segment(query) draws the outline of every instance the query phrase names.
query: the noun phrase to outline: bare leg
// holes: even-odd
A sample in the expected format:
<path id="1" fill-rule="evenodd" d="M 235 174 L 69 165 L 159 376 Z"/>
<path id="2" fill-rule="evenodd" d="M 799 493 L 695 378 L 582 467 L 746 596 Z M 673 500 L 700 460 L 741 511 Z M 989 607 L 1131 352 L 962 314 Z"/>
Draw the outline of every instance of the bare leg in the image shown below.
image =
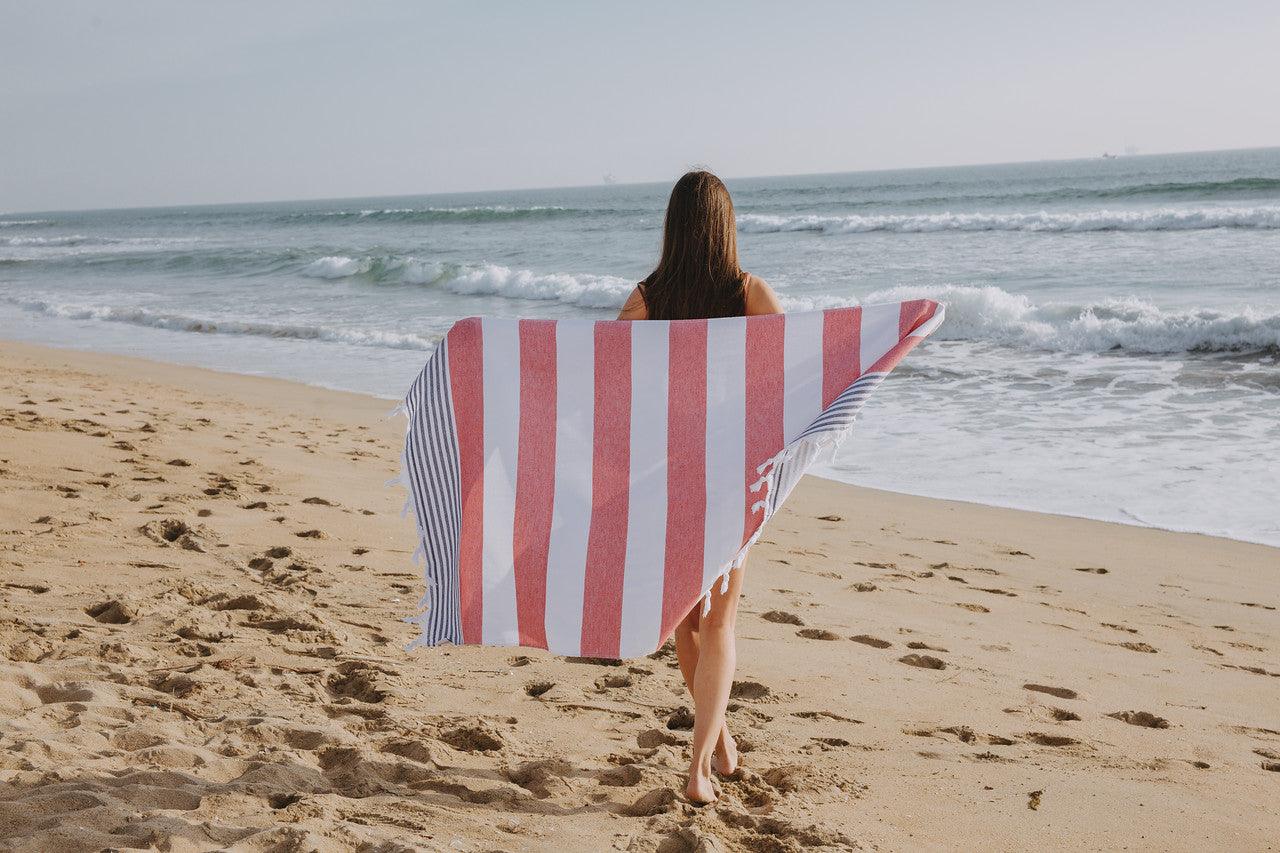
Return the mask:
<path id="1" fill-rule="evenodd" d="M 734 632 L 737 603 L 742 584 L 743 572 L 741 568 L 730 573 L 728 590 L 723 595 L 718 592 L 719 582 L 712 588 L 710 612 L 700 616 L 698 631 L 698 660 L 692 686 L 695 709 L 695 721 L 692 756 L 686 793 L 692 801 L 706 803 L 716 799 L 711 779 L 713 753 L 725 724 L 725 713 L 736 663 Z"/>
<path id="2" fill-rule="evenodd" d="M 674 634 L 676 654 L 683 679 L 692 697 L 694 690 L 695 677 L 699 660 L 699 627 L 702 603 L 700 598 L 677 626 Z M 736 743 L 730 734 L 726 722 L 722 724 L 713 755 L 713 769 L 717 772 L 726 775 L 731 775 L 736 771 L 738 762 Z"/>

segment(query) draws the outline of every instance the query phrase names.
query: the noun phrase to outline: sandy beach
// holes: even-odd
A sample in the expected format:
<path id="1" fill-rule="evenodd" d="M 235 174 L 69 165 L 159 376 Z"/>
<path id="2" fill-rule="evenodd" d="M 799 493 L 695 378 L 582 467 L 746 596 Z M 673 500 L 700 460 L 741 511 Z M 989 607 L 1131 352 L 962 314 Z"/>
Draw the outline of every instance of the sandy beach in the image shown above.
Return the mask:
<path id="1" fill-rule="evenodd" d="M 399 516 L 404 492 L 384 485 L 396 472 L 403 421 L 386 419 L 387 400 L 134 359 L 0 343 L 0 849 L 28 851 L 123 849 L 292 851 L 343 850 L 792 851 L 870 849 L 1274 850 L 1280 842 L 1280 550 L 1228 540 L 891 494 L 811 478 L 801 486 L 750 557 L 739 621 L 739 669 L 727 720 L 743 751 L 743 766 L 712 807 L 694 808 L 681 798 L 692 719 L 671 648 L 627 662 L 565 659 L 520 648 L 404 649 L 422 582 L 411 563 L 412 521 Z"/>

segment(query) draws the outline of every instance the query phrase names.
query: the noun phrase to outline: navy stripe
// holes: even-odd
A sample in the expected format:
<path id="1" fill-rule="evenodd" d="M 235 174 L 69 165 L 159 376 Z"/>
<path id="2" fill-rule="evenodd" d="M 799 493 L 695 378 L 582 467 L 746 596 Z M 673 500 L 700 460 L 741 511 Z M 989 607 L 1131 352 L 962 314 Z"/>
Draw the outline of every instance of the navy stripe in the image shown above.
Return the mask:
<path id="1" fill-rule="evenodd" d="M 462 644 L 458 582 L 458 563 L 460 523 L 458 454 L 448 368 L 447 342 L 442 341 L 405 398 L 410 417 L 410 428 L 406 438 L 406 469 L 424 557 L 424 575 L 428 587 L 425 611 L 419 620 L 422 630 L 421 642 L 432 645 L 447 642 Z"/>
<path id="2" fill-rule="evenodd" d="M 840 432 L 848 428 L 854 421 L 858 412 L 871 392 L 888 374 L 883 372 L 865 374 L 852 384 L 843 392 L 802 432 L 796 441 L 812 439 L 822 432 Z"/>

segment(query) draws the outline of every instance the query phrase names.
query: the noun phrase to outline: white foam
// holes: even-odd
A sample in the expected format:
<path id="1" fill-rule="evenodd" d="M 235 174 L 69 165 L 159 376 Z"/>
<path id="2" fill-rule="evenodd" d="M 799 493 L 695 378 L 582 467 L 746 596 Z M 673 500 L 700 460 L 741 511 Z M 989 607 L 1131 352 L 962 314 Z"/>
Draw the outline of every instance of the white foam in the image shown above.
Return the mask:
<path id="1" fill-rule="evenodd" d="M 1012 294 L 994 286 L 903 286 L 867 294 L 863 302 L 888 302 L 927 298 L 947 304 L 947 320 L 932 337 L 941 340 L 983 341 L 1023 348 L 1067 352 L 1103 352 L 1119 349 L 1135 353 L 1159 353 L 1242 351 L 1280 348 L 1280 315 L 1250 308 L 1234 313 L 1204 309 L 1177 311 L 1163 309 L 1135 297 L 1082 305 L 1063 303 L 1035 304 L 1026 295 Z"/>
<path id="2" fill-rule="evenodd" d="M 616 308 L 621 306 L 635 284 L 630 280 L 614 276 L 579 273 L 542 273 L 488 263 L 459 265 L 399 256 L 326 256 L 311 262 L 302 269 L 303 276 L 335 280 L 361 275 L 380 282 L 400 282 L 412 284 L 438 284 L 451 293 L 463 295 L 495 296 L 512 299 L 562 302 L 586 308 Z"/>
<path id="3" fill-rule="evenodd" d="M 0 245 L 11 246 L 74 246 L 89 243 L 107 243 L 112 242 L 105 238 L 93 238 L 83 235 L 65 235 L 52 237 L 24 236 L 0 237 Z"/>
<path id="4" fill-rule="evenodd" d="M 1256 207 L 1167 207 L 1136 210 L 1098 210 L 1073 212 L 997 213 L 965 213 L 854 215 L 780 215 L 744 213 L 738 216 L 738 229 L 748 233 L 760 233 L 805 231 L 832 234 L 879 232 L 916 233 L 951 231 L 998 231 L 1065 232 L 1198 230 L 1222 228 L 1280 229 L 1280 206 Z"/>
<path id="5" fill-rule="evenodd" d="M 588 308 L 614 308 L 622 305 L 635 283 L 627 279 L 605 275 L 554 273 L 537 273 L 527 270 L 514 270 L 497 264 L 485 264 L 474 267 L 461 269 L 454 275 L 443 280 L 446 289 L 454 293 L 468 295 L 491 295 L 518 299 L 558 301 Z"/>
<path id="6" fill-rule="evenodd" d="M 325 256 L 310 263 L 302 271 L 305 276 L 330 279 L 352 276 L 368 272 L 371 267 L 370 259 L 359 259 L 343 256 Z"/>
<path id="7" fill-rule="evenodd" d="M 14 227 L 52 224 L 50 220 L 38 219 L 29 219 L 27 220 L 0 220 L 0 227 Z"/>
<path id="8" fill-rule="evenodd" d="M 175 313 L 153 311 L 142 307 L 55 302 L 37 299 L 5 298 L 8 302 L 28 311 L 62 319 L 121 323 L 180 332 L 240 335 L 287 339 L 328 341 L 368 347 L 432 351 L 437 341 L 423 336 L 372 329 L 331 327 L 322 325 L 284 324 L 270 322 L 200 317 Z"/>

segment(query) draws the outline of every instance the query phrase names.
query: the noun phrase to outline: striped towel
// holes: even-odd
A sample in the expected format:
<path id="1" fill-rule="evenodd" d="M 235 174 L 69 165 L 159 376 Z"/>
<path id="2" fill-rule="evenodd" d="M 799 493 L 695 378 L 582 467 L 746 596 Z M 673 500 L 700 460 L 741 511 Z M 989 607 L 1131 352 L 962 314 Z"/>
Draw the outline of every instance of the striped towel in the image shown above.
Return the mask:
<path id="1" fill-rule="evenodd" d="M 413 620 L 422 628 L 417 644 L 522 645 L 566 655 L 617 658 L 638 657 L 658 648 L 688 611 L 736 566 L 820 451 L 832 449 L 845 436 L 865 398 L 911 348 L 941 324 L 944 310 L 935 302 L 916 301 L 782 315 L 679 321 L 463 319 L 452 327 L 410 389 L 403 406 L 409 417 L 401 479 L 407 483 L 420 543 L 414 558 L 424 560 L 427 591 Z"/>

